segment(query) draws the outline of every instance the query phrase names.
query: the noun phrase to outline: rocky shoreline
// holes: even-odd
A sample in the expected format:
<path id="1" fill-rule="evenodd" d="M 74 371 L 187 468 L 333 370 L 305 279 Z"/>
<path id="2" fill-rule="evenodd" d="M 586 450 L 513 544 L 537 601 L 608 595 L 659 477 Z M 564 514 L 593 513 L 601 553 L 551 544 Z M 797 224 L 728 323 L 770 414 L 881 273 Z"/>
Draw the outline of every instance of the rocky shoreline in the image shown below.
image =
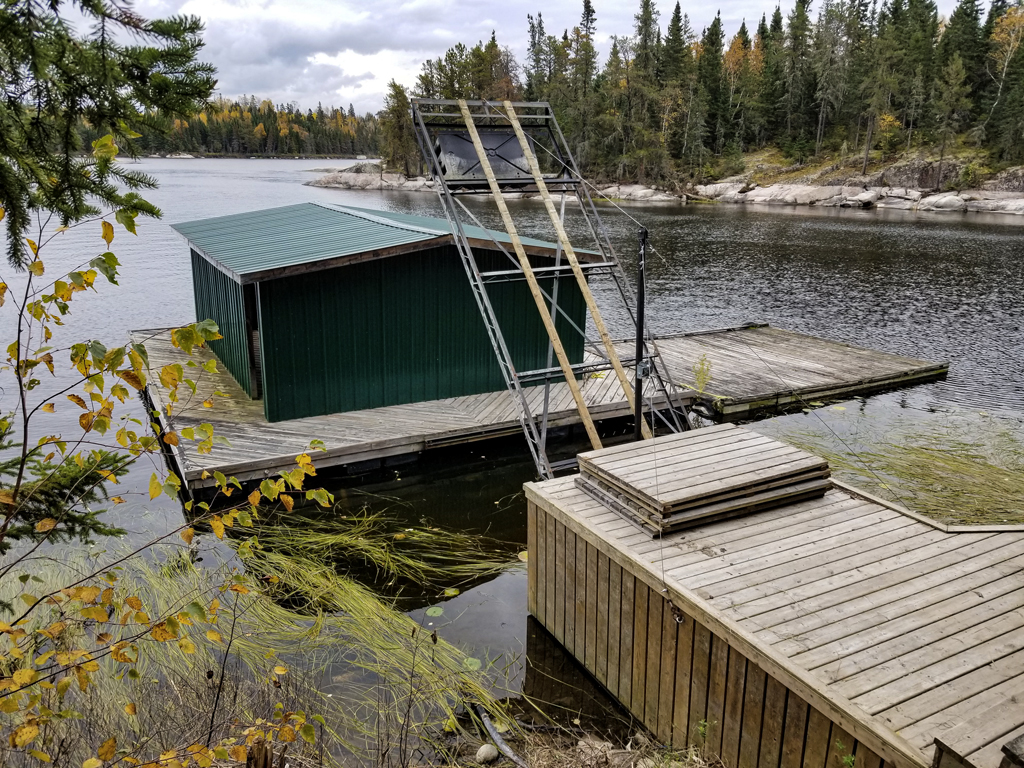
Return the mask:
<path id="1" fill-rule="evenodd" d="M 804 206 L 943 212 L 970 212 L 1024 215 L 1024 186 L 1017 176 L 1003 180 L 995 188 L 956 190 L 936 193 L 915 187 L 886 184 L 887 178 L 898 166 L 871 177 L 852 178 L 837 184 L 779 183 L 762 186 L 743 178 L 696 186 L 688 194 L 676 194 L 638 184 L 618 184 L 599 187 L 594 199 L 642 203 L 686 204 L 687 198 L 698 201 L 723 203 Z M 418 192 L 435 192 L 434 182 L 424 177 L 408 178 L 401 174 L 382 173 L 378 163 L 361 163 L 348 168 L 322 168 L 313 170 L 326 175 L 305 183 L 310 186 L 351 190 Z M 506 199 L 527 199 L 538 197 L 536 192 L 505 193 Z M 922 172 L 915 168 L 915 175 Z"/>
<path id="2" fill-rule="evenodd" d="M 370 190 L 416 192 L 435 192 L 434 181 L 421 177 L 408 178 L 401 174 L 381 173 L 378 164 L 366 163 L 343 169 L 323 168 L 313 170 L 327 174 L 304 184 L 308 186 L 354 190 Z M 594 197 L 627 202 L 685 204 L 685 197 L 637 184 L 619 184 L 602 187 Z M 525 191 L 504 194 L 505 199 L 530 199 L 538 196 L 537 192 Z"/>
<path id="3" fill-rule="evenodd" d="M 796 205 L 827 207 L 889 209 L 919 211 L 1000 213 L 1024 216 L 1024 196 L 1021 192 L 988 190 L 966 190 L 931 193 L 905 187 L 871 186 L 841 186 L 797 184 L 776 184 L 764 187 L 741 182 L 697 185 L 695 191 L 701 199 L 722 203 Z"/>

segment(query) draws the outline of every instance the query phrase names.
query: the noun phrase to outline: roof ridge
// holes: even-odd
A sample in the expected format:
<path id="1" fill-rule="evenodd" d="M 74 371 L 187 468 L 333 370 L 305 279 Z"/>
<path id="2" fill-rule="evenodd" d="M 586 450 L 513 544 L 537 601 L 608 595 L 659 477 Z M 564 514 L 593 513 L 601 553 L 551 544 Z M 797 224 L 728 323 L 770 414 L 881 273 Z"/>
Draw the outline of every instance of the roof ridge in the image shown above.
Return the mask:
<path id="1" fill-rule="evenodd" d="M 331 204 L 313 201 L 312 204 L 330 211 L 341 212 L 369 221 L 398 229 L 438 236 L 451 235 L 451 230 L 437 230 L 399 222 L 380 216 L 376 216 L 366 212 L 362 209 L 336 204 Z"/>

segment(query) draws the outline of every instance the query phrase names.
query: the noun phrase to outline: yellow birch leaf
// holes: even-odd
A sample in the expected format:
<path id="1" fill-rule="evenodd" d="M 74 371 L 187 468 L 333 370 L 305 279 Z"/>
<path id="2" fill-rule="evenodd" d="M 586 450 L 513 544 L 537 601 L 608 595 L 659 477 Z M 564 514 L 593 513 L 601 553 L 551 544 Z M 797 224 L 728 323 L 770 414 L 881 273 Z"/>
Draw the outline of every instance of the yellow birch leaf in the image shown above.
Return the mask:
<path id="1" fill-rule="evenodd" d="M 247 498 L 250 503 L 255 506 L 258 505 L 262 498 L 262 496 L 259 489 L 254 489 Z"/>
<path id="2" fill-rule="evenodd" d="M 102 591 L 100 601 L 104 605 L 109 605 L 112 601 L 114 596 L 114 592 L 113 588 L 108 587 Z"/>
<path id="3" fill-rule="evenodd" d="M 55 413 L 55 407 L 54 403 L 50 402 L 43 405 L 41 410 L 44 412 L 51 413 Z"/>
<path id="4" fill-rule="evenodd" d="M 46 518 L 35 524 L 35 532 L 46 532 L 54 529 L 57 525 L 57 521 L 52 518 Z"/>
<path id="5" fill-rule="evenodd" d="M 208 630 L 206 633 L 206 638 L 212 642 L 221 643 L 222 641 L 222 637 L 218 631 L 214 630 Z"/>
<path id="6" fill-rule="evenodd" d="M 181 531 L 180 536 L 185 542 L 185 543 L 190 545 L 193 539 L 195 533 L 194 529 L 190 527 Z"/>
<path id="7" fill-rule="evenodd" d="M 125 601 L 126 604 L 135 611 L 142 611 L 143 604 L 140 598 L 136 596 L 129 596 Z"/>
<path id="8" fill-rule="evenodd" d="M 157 498 L 162 492 L 163 488 L 156 473 L 152 473 L 149 485 L 150 500 Z"/>
<path id="9" fill-rule="evenodd" d="M 135 716 L 137 713 L 137 708 L 135 703 L 130 702 L 124 706 L 125 713 L 131 716 Z"/>
<path id="10" fill-rule="evenodd" d="M 290 512 L 293 508 L 294 504 L 293 498 L 289 495 L 281 493 L 279 497 L 286 510 Z"/>
<path id="11" fill-rule="evenodd" d="M 168 630 L 166 623 L 162 622 L 153 627 L 151 633 L 153 638 L 159 642 L 166 642 L 167 640 L 174 639 L 175 635 Z"/>
<path id="12" fill-rule="evenodd" d="M 183 638 L 179 641 L 178 645 L 182 652 L 187 654 L 191 654 L 195 653 L 196 649 L 195 645 L 189 638 Z"/>
<path id="13" fill-rule="evenodd" d="M 247 748 L 243 745 L 235 745 L 229 751 L 230 757 L 240 763 L 247 761 Z"/>
<path id="14" fill-rule="evenodd" d="M 42 261 L 37 258 L 28 265 L 28 270 L 35 276 L 42 276 L 44 273 L 44 266 Z M 30 243 L 33 241 L 29 241 Z"/>
<path id="15" fill-rule="evenodd" d="M 34 682 L 37 676 L 36 671 L 31 669 L 19 669 L 13 673 L 12 677 L 16 685 L 20 688 L 27 686 Z"/>
<path id="16" fill-rule="evenodd" d="M 97 753 L 100 758 L 105 761 L 108 761 L 112 759 L 116 753 L 116 741 L 115 737 L 111 737 L 103 742 L 99 748 Z"/>
<path id="17" fill-rule="evenodd" d="M 67 399 L 71 401 L 80 407 L 84 409 L 88 409 L 88 406 L 86 402 L 83 398 L 76 394 L 67 394 Z"/>
<path id="18" fill-rule="evenodd" d="M 102 761 L 97 758 L 90 758 L 82 763 L 82 768 L 100 768 L 102 765 Z"/>
<path id="19" fill-rule="evenodd" d="M 94 412 L 87 412 L 80 415 L 79 422 L 82 429 L 86 432 L 91 431 L 96 415 Z"/>
<path id="20" fill-rule="evenodd" d="M 285 675 L 288 671 L 287 667 L 282 665 L 274 666 L 274 673 L 277 675 Z"/>
<path id="21" fill-rule="evenodd" d="M 223 539 L 225 530 L 225 527 L 223 522 L 219 516 L 214 516 L 210 521 L 210 526 L 218 539 Z"/>
<path id="22" fill-rule="evenodd" d="M 119 496 L 113 496 L 115 497 L 111 497 L 111 501 L 116 504 L 121 504 L 126 503 L 125 499 L 123 497 Z"/>
<path id="23" fill-rule="evenodd" d="M 101 595 L 102 591 L 99 587 L 93 586 L 81 587 L 76 597 L 86 603 L 90 603 L 96 600 Z"/>
<path id="24" fill-rule="evenodd" d="M 176 432 L 171 431 L 164 434 L 163 439 L 164 442 L 172 446 L 179 446 L 179 438 Z"/>
<path id="25" fill-rule="evenodd" d="M 15 747 L 20 749 L 25 747 L 37 737 L 39 733 L 39 727 L 31 723 L 26 723 L 16 728 L 10 736 L 10 740 Z"/>
<path id="26" fill-rule="evenodd" d="M 49 763 L 53 761 L 50 755 L 44 752 L 37 750 L 29 750 L 28 753 L 33 757 L 42 762 Z"/>
<path id="27" fill-rule="evenodd" d="M 105 609 L 100 606 L 92 606 L 82 609 L 81 614 L 83 618 L 90 619 L 100 622 L 107 622 L 109 617 Z"/>
<path id="28" fill-rule="evenodd" d="M 132 371 L 120 371 L 116 374 L 128 384 L 137 390 L 142 390 L 145 385 L 142 379 L 138 374 Z"/>
<path id="29" fill-rule="evenodd" d="M 296 734 L 293 728 L 289 725 L 284 725 L 279 731 L 277 737 L 280 742 L 290 743 L 296 741 Z"/>
<path id="30" fill-rule="evenodd" d="M 102 221 L 102 237 L 109 247 L 114 237 L 114 230 L 113 225 L 106 221 Z"/>
<path id="31" fill-rule="evenodd" d="M 211 399 L 207 399 L 202 402 L 202 406 L 205 408 L 212 408 L 215 402 Z"/>

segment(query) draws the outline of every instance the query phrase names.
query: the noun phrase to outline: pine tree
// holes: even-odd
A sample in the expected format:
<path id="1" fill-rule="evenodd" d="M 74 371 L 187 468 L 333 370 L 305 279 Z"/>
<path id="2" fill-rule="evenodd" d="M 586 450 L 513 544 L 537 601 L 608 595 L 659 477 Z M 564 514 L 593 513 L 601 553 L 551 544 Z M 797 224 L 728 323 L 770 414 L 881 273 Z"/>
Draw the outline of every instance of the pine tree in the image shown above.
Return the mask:
<path id="1" fill-rule="evenodd" d="M 388 84 L 388 91 L 385 97 L 383 109 L 379 116 L 382 133 L 381 149 L 385 167 L 392 168 L 400 168 L 407 177 L 413 176 L 413 169 L 419 167 L 419 154 L 411 114 L 411 107 L 407 91 L 393 79 Z"/>
<path id="2" fill-rule="evenodd" d="M 654 4 L 654 0 L 641 0 L 640 7 L 634 18 L 635 24 L 634 64 L 638 75 L 646 81 L 651 82 L 655 80 L 658 67 L 658 38 L 660 34 L 658 25 L 659 13 Z"/>
<path id="3" fill-rule="evenodd" d="M 959 0 L 939 41 L 937 56 L 939 67 L 945 70 L 955 56 L 959 56 L 973 97 L 986 85 L 985 65 L 988 46 L 982 27 L 981 0 Z"/>
<path id="4" fill-rule="evenodd" d="M 699 89 L 706 106 L 707 144 L 715 154 L 719 154 L 724 147 L 728 122 L 728 96 L 723 74 L 723 47 L 724 37 L 720 14 L 717 14 L 714 20 L 705 30 L 701 40 L 701 51 L 698 63 L 698 79 Z"/>
<path id="5" fill-rule="evenodd" d="M 768 134 L 777 138 L 786 128 L 785 94 L 786 89 L 784 53 L 785 33 L 781 8 L 776 5 L 763 45 L 763 66 L 760 91 L 761 95 L 760 101 L 764 112 L 764 120 Z"/>
<path id="6" fill-rule="evenodd" d="M 942 183 L 942 166 L 947 145 L 956 136 L 971 108 L 970 87 L 966 70 L 958 53 L 954 53 L 952 58 L 942 71 L 942 75 L 935 83 L 935 99 L 936 125 L 940 138 L 941 148 L 935 187 L 940 187 Z"/>
<path id="7" fill-rule="evenodd" d="M 788 139 L 801 143 L 812 123 L 814 78 L 811 63 L 811 23 L 808 11 L 809 0 L 796 0 L 795 6 L 789 17 L 786 33 L 785 50 L 783 56 L 784 61 L 786 130 Z"/>
<path id="8" fill-rule="evenodd" d="M 150 21 L 112 5 L 89 2 L 74 5 L 58 0 L 40 4 L 31 0 L 8 0 L 0 10 L 0 156 L 0 206 L 5 212 L 9 262 L 19 270 L 28 262 L 25 235 L 32 221 L 31 210 L 51 211 L 65 226 L 105 209 L 123 209 L 132 214 L 157 215 L 158 210 L 138 197 L 135 190 L 153 187 L 154 180 L 113 160 L 118 150 L 134 156 L 133 136 L 167 130 L 174 118 L 185 118 L 198 111 L 214 88 L 213 67 L 195 60 L 202 46 L 202 23 L 194 16 Z M 78 128 L 83 122 L 114 138 L 108 153 L 84 155 Z M 73 13 L 84 17 L 85 24 L 65 18 Z M 90 31 L 82 33 L 75 30 L 80 25 Z"/>
<path id="9" fill-rule="evenodd" d="M 693 73 L 693 58 L 692 47 L 693 37 L 688 20 L 682 15 L 680 5 L 677 1 L 672 14 L 663 46 L 663 75 L 666 83 L 682 83 Z"/>

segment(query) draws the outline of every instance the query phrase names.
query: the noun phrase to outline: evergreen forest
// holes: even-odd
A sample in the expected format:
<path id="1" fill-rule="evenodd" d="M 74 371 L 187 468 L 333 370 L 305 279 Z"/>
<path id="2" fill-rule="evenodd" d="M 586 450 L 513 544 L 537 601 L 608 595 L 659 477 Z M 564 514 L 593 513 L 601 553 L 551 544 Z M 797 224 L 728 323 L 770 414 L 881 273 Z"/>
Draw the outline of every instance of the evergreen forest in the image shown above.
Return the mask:
<path id="1" fill-rule="evenodd" d="M 595 46 L 597 13 L 591 0 L 584 0 L 578 26 L 550 35 L 541 12 L 527 17 L 527 57 L 522 63 L 494 37 L 470 48 L 462 43 L 423 65 L 411 95 L 438 98 L 524 99 L 550 101 L 584 174 L 649 182 L 728 175 L 743 169 L 742 154 L 774 145 L 796 164 L 827 154 L 850 160 L 888 159 L 922 149 L 945 154 L 957 147 L 980 151 L 992 167 L 1024 163 L 1024 6 L 995 0 L 986 9 L 980 0 L 961 0 L 948 19 L 940 17 L 934 0 L 823 0 L 814 8 L 809 0 L 797 0 L 791 8 L 778 7 L 727 32 L 719 15 L 698 33 L 677 1 L 666 23 L 652 0 L 640 0 L 632 29 L 615 36 L 602 62 Z M 390 160 L 413 148 L 390 140 L 407 94 L 393 82 L 382 117 L 383 149 Z"/>
<path id="2" fill-rule="evenodd" d="M 319 106 L 304 112 L 294 104 L 274 105 L 270 100 L 259 100 L 254 96 L 235 100 L 216 98 L 202 111 L 187 120 L 158 114 L 149 117 L 158 127 L 135 140 L 137 151 L 143 154 L 160 153 L 192 153 L 208 155 L 275 156 L 287 157 L 323 155 L 334 156 L 377 155 L 379 126 L 374 114 L 357 115 L 352 104 L 345 110 Z M 81 135 L 87 146 L 101 134 L 84 126 Z"/>

